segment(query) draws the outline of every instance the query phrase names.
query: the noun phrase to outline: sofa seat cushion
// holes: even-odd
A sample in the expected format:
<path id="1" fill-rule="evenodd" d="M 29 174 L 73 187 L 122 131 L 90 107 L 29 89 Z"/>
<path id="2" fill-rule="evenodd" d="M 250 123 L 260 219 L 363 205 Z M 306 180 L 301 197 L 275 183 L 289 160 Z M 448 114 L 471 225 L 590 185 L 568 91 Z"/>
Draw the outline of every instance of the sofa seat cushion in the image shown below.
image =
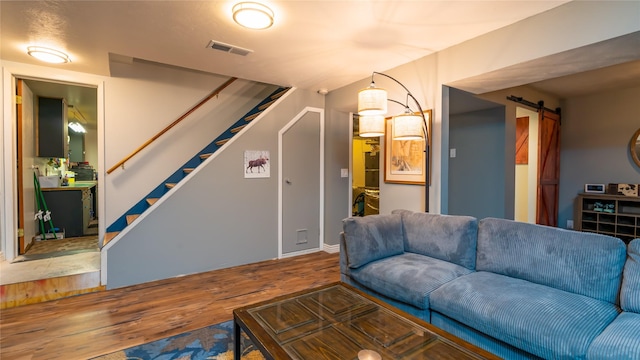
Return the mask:
<path id="1" fill-rule="evenodd" d="M 510 345 L 543 358 L 585 358 L 589 345 L 618 315 L 619 311 L 614 304 L 523 280 L 486 272 L 476 272 L 456 279 L 440 287 L 431 293 L 430 298 L 431 309 L 447 316 Z"/>
<path id="2" fill-rule="evenodd" d="M 404 252 L 404 237 L 402 225 L 401 215 L 397 214 L 382 214 L 380 215 L 372 215 L 364 217 L 357 217 L 347 218 L 343 220 L 343 229 L 347 254 L 348 266 L 353 269 L 364 265 L 370 262 L 391 256 L 399 254 Z"/>
<path id="3" fill-rule="evenodd" d="M 352 269 L 351 274 L 352 278 L 362 285 L 376 292 L 388 297 L 411 305 L 417 308 L 425 310 L 429 309 L 429 294 L 443 284 L 460 276 L 473 272 L 464 267 L 422 255 L 411 253 L 405 253 L 397 256 L 390 257 L 370 263 L 358 269 Z"/>
<path id="4" fill-rule="evenodd" d="M 640 314 L 627 312 L 623 312 L 605 329 L 603 333 L 596 338 L 589 348 L 587 358 L 590 359 L 609 359 L 613 360 L 636 359 L 640 359 Z"/>

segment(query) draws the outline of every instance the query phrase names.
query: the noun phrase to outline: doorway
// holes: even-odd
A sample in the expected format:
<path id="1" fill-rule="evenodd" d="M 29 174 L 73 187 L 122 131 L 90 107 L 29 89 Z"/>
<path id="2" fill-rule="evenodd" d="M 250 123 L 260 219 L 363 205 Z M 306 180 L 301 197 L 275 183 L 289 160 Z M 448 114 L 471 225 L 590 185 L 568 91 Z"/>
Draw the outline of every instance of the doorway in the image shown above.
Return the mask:
<path id="1" fill-rule="evenodd" d="M 355 113 L 352 117 L 351 148 L 351 166 L 352 176 L 351 183 L 352 187 L 351 202 L 351 216 L 362 216 L 379 214 L 379 207 L 380 189 L 379 185 L 380 177 L 380 137 L 361 137 L 359 134 L 359 116 Z"/>
<path id="2" fill-rule="evenodd" d="M 524 222 L 536 224 L 536 202 L 538 165 L 538 113 L 530 109 L 520 107 L 516 107 L 516 154 L 515 177 L 515 212 L 514 220 Z"/>
<path id="3" fill-rule="evenodd" d="M 5 238 L 2 250 L 10 266 L 3 266 L 3 279 L 13 279 L 19 282 L 50 277 L 45 273 L 32 271 L 28 265 L 33 260 L 49 259 L 46 266 L 57 276 L 65 275 L 65 268 L 100 270 L 98 193 L 94 175 L 98 166 L 98 87 L 27 77 L 11 77 L 12 86 L 15 90 L 15 116 L 4 120 L 13 122 L 16 133 L 3 133 L 4 141 L 14 144 L 15 155 L 12 160 L 16 161 L 18 169 L 9 189 L 18 196 L 8 198 L 3 205 L 9 212 L 12 207 L 18 231 L 13 237 L 11 229 L 4 229 Z M 59 125 L 58 129 L 68 133 L 62 138 L 68 143 L 70 138 L 74 137 L 73 151 L 62 154 L 45 152 L 43 142 L 53 143 L 46 138 L 56 136 L 47 128 L 39 128 L 41 100 L 52 99 L 65 106 L 59 115 L 68 121 L 83 125 L 84 134 Z M 86 225 L 79 234 L 67 230 L 68 226 L 61 218 L 77 212 L 65 210 L 69 205 L 66 200 L 53 200 L 58 193 L 70 194 L 78 193 L 83 202 L 78 205 L 78 212 L 88 215 L 82 219 Z M 83 174 L 77 178 L 80 169 L 89 169 L 91 175 Z M 43 264 L 32 264 L 34 268 L 42 268 Z M 75 191 L 74 186 L 88 189 Z M 41 211 L 42 221 L 35 216 Z M 19 274 L 14 274 L 12 269 L 19 269 Z M 63 261 L 54 260 L 64 257 Z M 49 210 L 50 217 L 45 216 Z M 17 199 L 12 203 L 11 198 Z"/>
<path id="4" fill-rule="evenodd" d="M 458 89 L 448 87 L 450 112 L 449 119 L 448 189 L 448 214 L 473 216 L 477 218 L 494 217 L 557 227 L 559 141 L 559 110 L 553 111 L 546 108 L 535 111 L 527 108 L 515 107 L 515 121 L 507 121 L 506 106 L 483 99 Z M 520 142 L 527 138 L 526 154 L 519 153 L 518 149 L 523 150 Z M 534 108 L 539 105 L 531 103 Z"/>
<path id="5" fill-rule="evenodd" d="M 467 92 L 449 87 L 449 132 L 448 167 L 448 214 L 473 216 L 479 219 L 489 217 L 512 218 L 513 204 L 509 204 L 509 199 L 514 194 L 509 188 L 513 186 L 512 171 L 507 168 L 506 160 L 510 151 L 514 148 L 515 144 L 508 144 L 505 110 L 504 105 L 478 98 Z"/>

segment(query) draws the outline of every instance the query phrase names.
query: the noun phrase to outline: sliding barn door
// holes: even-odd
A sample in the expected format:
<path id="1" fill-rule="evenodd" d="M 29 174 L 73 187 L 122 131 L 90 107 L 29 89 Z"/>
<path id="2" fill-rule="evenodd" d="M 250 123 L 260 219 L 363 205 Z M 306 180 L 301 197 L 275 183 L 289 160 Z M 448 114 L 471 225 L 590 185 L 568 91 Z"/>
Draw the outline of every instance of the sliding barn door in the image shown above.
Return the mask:
<path id="1" fill-rule="evenodd" d="M 541 109 L 539 112 L 539 143 L 537 201 L 537 206 L 536 223 L 539 224 L 557 227 L 558 211 L 559 183 L 560 155 L 560 115 Z"/>

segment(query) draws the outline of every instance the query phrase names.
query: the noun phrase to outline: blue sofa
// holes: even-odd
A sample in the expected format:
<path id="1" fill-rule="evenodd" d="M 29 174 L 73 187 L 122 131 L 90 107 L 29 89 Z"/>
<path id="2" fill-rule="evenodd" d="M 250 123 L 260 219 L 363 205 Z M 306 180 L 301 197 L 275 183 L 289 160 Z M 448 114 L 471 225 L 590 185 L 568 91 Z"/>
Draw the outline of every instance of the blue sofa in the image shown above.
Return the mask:
<path id="1" fill-rule="evenodd" d="M 344 219 L 340 258 L 341 280 L 354 286 L 434 325 L 504 358 L 591 359 L 640 359 L 640 238 L 627 245 L 616 238 L 494 218 L 478 220 L 472 217 L 441 215 L 398 210 L 390 214 Z"/>

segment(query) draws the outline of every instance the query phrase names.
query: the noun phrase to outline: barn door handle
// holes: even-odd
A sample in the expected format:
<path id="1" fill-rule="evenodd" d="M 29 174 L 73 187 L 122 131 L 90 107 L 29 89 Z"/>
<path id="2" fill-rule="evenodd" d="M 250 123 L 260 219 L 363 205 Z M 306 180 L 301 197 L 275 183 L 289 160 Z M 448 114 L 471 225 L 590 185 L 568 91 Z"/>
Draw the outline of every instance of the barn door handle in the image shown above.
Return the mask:
<path id="1" fill-rule="evenodd" d="M 285 183 L 289 185 L 293 184 L 292 183 L 291 180 L 287 178 L 286 180 L 285 178 Z"/>

